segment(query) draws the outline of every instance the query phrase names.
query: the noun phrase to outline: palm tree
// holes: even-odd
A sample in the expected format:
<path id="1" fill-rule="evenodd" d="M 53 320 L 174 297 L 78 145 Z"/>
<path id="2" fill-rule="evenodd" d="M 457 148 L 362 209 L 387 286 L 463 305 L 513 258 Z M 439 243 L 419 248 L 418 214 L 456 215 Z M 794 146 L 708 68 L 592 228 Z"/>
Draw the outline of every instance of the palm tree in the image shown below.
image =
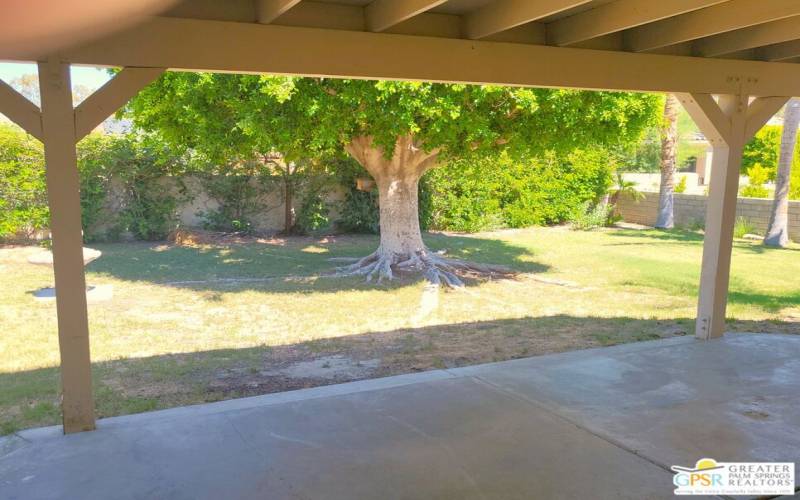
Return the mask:
<path id="1" fill-rule="evenodd" d="M 661 177 L 659 197 L 659 205 L 657 221 L 655 227 L 667 229 L 674 227 L 674 198 L 676 163 L 676 157 L 678 134 L 677 122 L 679 105 L 678 99 L 672 94 L 668 94 L 665 102 L 663 123 L 661 133 Z"/>
<path id="2" fill-rule="evenodd" d="M 796 145 L 798 124 L 800 124 L 800 99 L 790 99 L 785 108 L 783 130 L 782 134 L 774 199 L 768 227 L 764 242 L 766 246 L 785 247 L 788 243 L 788 198 L 790 183 L 791 166 Z"/>
<path id="3" fill-rule="evenodd" d="M 616 184 L 608 189 L 608 196 L 610 196 L 608 203 L 614 207 L 616 206 L 622 197 L 626 197 L 636 202 L 640 201 L 645 198 L 644 194 L 636 189 L 637 182 L 625 180 L 621 172 L 617 171 L 616 174 Z"/>

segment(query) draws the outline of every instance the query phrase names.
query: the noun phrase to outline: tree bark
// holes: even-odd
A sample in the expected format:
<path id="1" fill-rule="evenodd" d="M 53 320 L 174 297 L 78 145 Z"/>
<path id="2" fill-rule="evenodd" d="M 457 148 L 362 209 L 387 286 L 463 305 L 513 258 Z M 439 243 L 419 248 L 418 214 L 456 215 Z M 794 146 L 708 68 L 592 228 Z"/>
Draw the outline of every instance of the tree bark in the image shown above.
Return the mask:
<path id="1" fill-rule="evenodd" d="M 463 281 L 455 274 L 460 271 L 476 273 L 509 273 L 508 269 L 498 266 L 486 266 L 445 258 L 429 251 L 423 242 L 419 224 L 418 201 L 418 182 L 426 171 L 436 166 L 438 150 L 426 151 L 414 141 L 412 135 L 398 137 L 392 156 L 388 159 L 383 149 L 374 143 L 372 137 L 364 136 L 355 138 L 346 147 L 347 152 L 366 169 L 376 182 L 379 192 L 380 224 L 380 243 L 377 251 L 338 271 L 343 275 L 364 275 L 369 281 L 376 277 L 378 282 L 384 279 L 392 279 L 396 270 L 419 271 L 431 282 L 456 287 L 463 286 Z"/>
<path id="2" fill-rule="evenodd" d="M 786 247 L 789 241 L 788 230 L 788 198 L 790 185 L 791 169 L 796 144 L 798 124 L 800 123 L 800 100 L 793 97 L 785 107 L 784 120 L 774 198 L 768 227 L 764 242 L 766 246 Z"/>
<path id="3" fill-rule="evenodd" d="M 284 204 L 285 210 L 284 219 L 284 233 L 289 234 L 293 231 L 295 223 L 295 214 L 293 204 L 293 185 L 290 177 L 284 178 Z"/>
<path id="4" fill-rule="evenodd" d="M 676 165 L 676 156 L 678 135 L 677 120 L 679 101 L 673 94 L 668 94 L 665 102 L 662 132 L 661 137 L 661 177 L 659 197 L 659 205 L 657 221 L 655 227 L 665 229 L 674 228 L 674 196 Z"/>

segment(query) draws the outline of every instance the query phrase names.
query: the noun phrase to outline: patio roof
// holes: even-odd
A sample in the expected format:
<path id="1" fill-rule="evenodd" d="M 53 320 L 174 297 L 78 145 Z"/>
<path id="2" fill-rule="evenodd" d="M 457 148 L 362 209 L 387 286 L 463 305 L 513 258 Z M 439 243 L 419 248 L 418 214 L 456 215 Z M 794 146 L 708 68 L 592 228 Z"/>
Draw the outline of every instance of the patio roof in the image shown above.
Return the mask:
<path id="1" fill-rule="evenodd" d="M 44 143 L 53 245 L 66 432 L 93 429 L 94 425 L 78 182 L 75 143 L 145 85 L 167 70 L 239 72 L 381 79 L 401 79 L 549 87 L 673 92 L 678 96 L 715 149 L 709 197 L 696 332 L 698 338 L 709 339 L 723 335 L 741 153 L 746 142 L 791 97 L 800 94 L 800 3 L 796 0 L 537 0 L 226 0 L 186 0 L 136 22 L 108 23 L 106 15 L 96 38 L 82 33 L 80 43 L 65 41 L 56 48 L 37 52 L 37 43 L 27 46 L 13 43 L 0 45 L 0 60 L 28 60 L 34 57 L 39 63 L 42 110 L 0 81 L 0 111 Z M 120 66 L 126 68 L 74 110 L 71 102 L 69 64 Z"/>
<path id="2" fill-rule="evenodd" d="M 149 67 L 189 70 L 280 73 L 284 74 L 368 78 L 413 79 L 437 81 L 606 89 L 712 93 L 745 92 L 749 95 L 800 95 L 800 20 L 800 4 L 793 0 L 687 0 L 663 2 L 648 0 L 375 0 L 230 0 L 222 1 L 186 0 L 119 32 L 76 47 L 65 47 L 57 57 L 76 64 Z M 30 58 L 29 50 L 0 46 L 0 59 Z"/>

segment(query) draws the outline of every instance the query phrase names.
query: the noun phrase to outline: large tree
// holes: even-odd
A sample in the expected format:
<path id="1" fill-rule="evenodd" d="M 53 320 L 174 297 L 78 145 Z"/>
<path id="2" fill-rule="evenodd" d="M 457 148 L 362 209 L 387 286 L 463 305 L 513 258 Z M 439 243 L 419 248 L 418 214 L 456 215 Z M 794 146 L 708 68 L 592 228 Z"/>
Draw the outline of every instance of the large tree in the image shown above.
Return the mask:
<path id="1" fill-rule="evenodd" d="M 397 270 L 411 270 L 423 273 L 431 282 L 460 286 L 459 271 L 492 271 L 487 267 L 450 259 L 429 252 L 422 239 L 418 215 L 418 182 L 425 172 L 445 162 L 470 155 L 492 155 L 503 151 L 518 157 L 537 155 L 549 150 L 566 151 L 579 146 L 627 141 L 637 138 L 654 115 L 659 99 L 654 95 L 408 82 L 253 76 L 168 74 L 148 89 L 133 107 L 138 125 L 160 130 L 167 138 L 188 141 L 197 129 L 211 128 L 218 133 L 198 135 L 194 147 L 202 147 L 197 141 L 211 139 L 222 141 L 241 136 L 256 137 L 262 147 L 300 158 L 343 149 L 367 170 L 378 184 L 380 212 L 380 244 L 377 250 L 342 270 L 343 274 L 365 275 L 369 279 L 391 279 Z"/>
<path id="2" fill-rule="evenodd" d="M 788 246 L 788 203 L 790 186 L 791 170 L 797 138 L 797 130 L 800 123 L 800 100 L 793 98 L 786 105 L 784 115 L 784 122 L 779 154 L 774 199 L 768 227 L 764 241 L 764 245 L 783 247 Z"/>
<path id="3" fill-rule="evenodd" d="M 678 138 L 678 124 L 679 100 L 672 94 L 667 94 L 665 101 L 661 131 L 661 159 L 660 169 L 661 173 L 658 215 L 655 227 L 665 229 L 674 227 L 674 200 L 676 165 L 676 158 Z"/>

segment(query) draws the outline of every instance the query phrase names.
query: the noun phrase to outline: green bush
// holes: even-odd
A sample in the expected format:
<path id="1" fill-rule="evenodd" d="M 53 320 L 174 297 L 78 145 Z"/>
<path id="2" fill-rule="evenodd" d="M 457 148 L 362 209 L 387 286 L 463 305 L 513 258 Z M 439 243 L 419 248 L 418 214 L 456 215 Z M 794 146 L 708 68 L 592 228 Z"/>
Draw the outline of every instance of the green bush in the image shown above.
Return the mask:
<path id="1" fill-rule="evenodd" d="M 741 189 L 739 194 L 744 197 L 755 198 L 768 198 L 770 194 L 769 190 L 762 185 L 769 179 L 770 171 L 759 163 L 755 163 L 747 171 L 749 178 L 749 184 Z"/>
<path id="2" fill-rule="evenodd" d="M 77 151 L 84 240 L 111 239 L 128 230 L 140 239 L 159 239 L 164 237 L 175 227 L 177 205 L 180 199 L 181 183 L 170 175 L 183 172 L 183 159 L 175 156 L 161 144 L 150 139 L 129 135 L 124 136 L 92 134 L 77 144 Z M 45 168 L 41 145 L 15 127 L 2 125 L 0 129 L 0 238 L 7 238 L 45 228 L 50 224 L 46 197 Z"/>
<path id="3" fill-rule="evenodd" d="M 580 208 L 569 220 L 572 229 L 577 230 L 589 230 L 608 225 L 609 219 L 613 206 L 601 203 L 593 204 L 589 201 L 585 201 Z"/>
<path id="4" fill-rule="evenodd" d="M 308 191 L 303 198 L 303 201 L 298 211 L 296 223 L 296 227 L 298 231 L 304 234 L 312 234 L 329 227 L 330 223 L 329 214 L 330 210 L 324 199 L 321 191 L 316 189 Z"/>
<path id="5" fill-rule="evenodd" d="M 431 171 L 426 176 L 426 182 L 431 192 L 431 228 L 471 232 L 506 227 L 519 227 L 560 223 L 576 217 L 586 202 L 594 202 L 604 195 L 611 183 L 612 162 L 607 151 L 596 149 L 586 151 L 582 150 L 563 156 L 553 154 L 523 162 L 513 160 L 504 154 L 498 158 L 473 159 L 458 161 Z"/>
<path id="6" fill-rule="evenodd" d="M 10 125 L 0 124 L 0 239 L 14 238 L 16 236 L 29 236 L 39 230 L 46 228 L 49 223 L 49 212 L 47 204 L 43 149 L 40 143 L 17 128 Z"/>
<path id="7" fill-rule="evenodd" d="M 675 186 L 674 189 L 674 193 L 680 194 L 685 192 L 687 188 L 687 178 L 686 176 L 682 176 L 679 181 Z"/>
<path id="8" fill-rule="evenodd" d="M 755 226 L 750 220 L 742 216 L 736 218 L 734 229 L 734 237 L 738 238 L 742 238 L 747 234 L 754 234 L 757 232 L 757 228 Z"/>

